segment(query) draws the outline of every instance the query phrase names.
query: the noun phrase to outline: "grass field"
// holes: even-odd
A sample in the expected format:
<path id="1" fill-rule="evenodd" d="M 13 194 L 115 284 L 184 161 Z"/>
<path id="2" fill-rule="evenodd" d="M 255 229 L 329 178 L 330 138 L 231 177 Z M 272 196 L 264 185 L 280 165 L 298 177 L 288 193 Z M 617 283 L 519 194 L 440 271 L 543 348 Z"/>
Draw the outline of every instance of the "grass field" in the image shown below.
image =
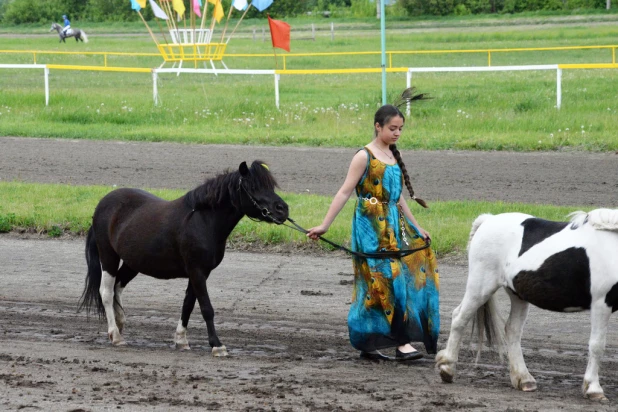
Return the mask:
<path id="1" fill-rule="evenodd" d="M 0 233 L 13 230 L 47 234 L 54 237 L 67 233 L 82 235 L 90 228 L 93 211 L 99 200 L 114 188 L 101 186 L 83 186 L 49 185 L 14 182 L 0 182 Z M 554 206 L 479 202 L 432 202 L 430 210 L 411 205 L 417 218 L 430 232 L 434 241 L 432 246 L 439 255 L 459 253 L 465 250 L 471 223 L 480 213 L 498 213 L 517 210 L 549 219 L 563 220 L 574 208 Z M 254 222 L 246 218 L 241 221 L 232 234 L 230 241 L 270 246 L 286 244 L 291 248 L 304 248 L 313 243 L 302 234 L 286 227 Z M 324 196 L 285 193 L 281 195 L 297 216 L 303 216 L 297 223 L 307 228 L 320 224 L 331 199 Z M 352 217 L 354 202 L 348 202 L 325 236 L 336 242 L 349 245 Z M 157 195 L 166 199 L 173 199 L 182 196 L 184 192 L 176 190 L 151 190 Z"/>
<path id="2" fill-rule="evenodd" d="M 381 74 L 283 75 L 280 83 L 281 109 L 275 107 L 274 84 L 272 76 L 161 75 L 158 88 L 162 105 L 153 107 L 151 75 L 143 74 L 88 72 L 52 70 L 50 81 L 51 99 L 49 107 L 44 106 L 42 70 L 3 70 L 0 79 L 0 135 L 213 143 L 331 146 L 361 146 L 371 135 L 372 115 L 381 102 Z M 618 71 L 614 69 L 590 70 L 564 70 L 562 109 L 556 110 L 556 72 L 453 73 L 415 74 L 412 81 L 420 91 L 428 92 L 435 98 L 414 107 L 401 147 L 405 149 L 556 150 L 563 148 L 597 151 L 618 150 L 618 138 L 614 131 L 618 116 Z M 394 21 L 387 35 L 388 51 L 463 50 L 605 45 L 616 45 L 618 36 L 617 14 L 561 17 L 557 24 L 538 24 L 550 17 L 519 19 L 520 25 L 492 24 L 499 20 L 471 19 L 419 22 Z M 129 35 L 106 36 L 102 33 L 122 29 L 94 26 L 88 44 L 58 44 L 56 35 L 14 38 L 2 37 L 3 49 L 22 50 L 117 52 L 158 52 L 144 27 L 134 24 L 128 26 Z M 314 40 L 301 40 L 309 26 L 305 19 L 291 25 L 299 28 L 292 41 L 293 53 L 338 52 L 378 52 L 380 48 L 375 23 L 342 21 L 334 41 L 324 32 Z M 587 50 L 492 52 L 492 65 L 612 62 L 612 48 Z M 265 53 L 266 57 L 225 57 L 228 67 L 272 69 L 275 65 L 269 42 L 251 38 L 251 27 L 265 23 L 252 21 L 239 37 L 231 40 L 226 54 Z M 311 57 L 288 55 L 286 61 L 287 69 L 379 68 L 380 54 Z M 393 67 L 449 66 L 487 66 L 487 52 L 448 54 L 394 54 Z M 37 63 L 104 65 L 102 56 L 37 55 Z M 160 57 L 108 57 L 109 66 L 157 67 L 162 61 Z M 405 74 L 393 73 L 386 78 L 390 101 L 405 87 Z M 0 54 L 0 63 L 33 63 L 33 54 Z"/>
<path id="3" fill-rule="evenodd" d="M 381 74 L 282 75 L 280 110 L 276 109 L 272 76 L 166 75 L 159 79 L 160 106 L 153 106 L 151 75 L 143 74 L 53 70 L 50 77 L 51 102 L 45 108 L 42 70 L 0 70 L 0 136 L 13 136 L 245 144 L 359 147 L 371 140 L 373 114 L 381 102 Z M 564 70 L 562 84 L 562 109 L 556 109 L 556 72 L 456 73 L 414 74 L 413 85 L 434 97 L 414 107 L 399 145 L 402 149 L 551 150 L 618 151 L 618 70 L 598 70 Z M 609 45 L 618 45 L 618 13 L 579 15 L 472 17 L 388 22 L 387 45 L 388 51 L 467 50 Z M 110 188 L 4 182 L 0 184 L 0 231 L 23 229 L 57 235 L 67 232 L 82 234 L 88 227 L 94 205 Z M 287 69 L 380 68 L 380 55 L 294 56 L 299 53 L 336 52 L 379 52 L 379 27 L 376 21 L 335 20 L 335 41 L 330 41 L 330 22 L 319 21 L 316 40 L 306 40 L 310 23 L 305 19 L 292 19 L 292 52 L 286 58 Z M 74 26 L 87 30 L 91 42 L 58 44 L 55 33 L 45 34 L 47 27 L 0 27 L 3 50 L 157 53 L 142 24 Z M 414 211 L 432 232 L 439 254 L 462 251 L 465 244 L 472 219 L 481 212 L 500 212 L 515 209 L 550 219 L 562 219 L 570 209 L 535 205 L 512 205 L 469 202 L 438 202 L 429 210 Z M 271 44 L 260 37 L 265 21 L 248 21 L 229 45 L 225 59 L 230 68 L 274 69 Z M 492 65 L 579 63 L 611 63 L 612 48 L 551 51 L 492 52 Z M 487 66 L 487 51 L 473 53 L 441 54 L 394 54 L 393 67 L 456 66 Z M 289 229 L 242 220 L 232 239 L 272 244 L 289 243 L 303 246 L 305 238 Z M 306 227 L 318 224 L 331 199 L 317 196 L 286 194 L 285 199 L 302 216 Z M 104 65 L 102 56 L 37 54 L 37 63 Z M 157 67 L 163 62 L 159 56 L 108 56 L 108 66 Z M 332 239 L 341 243 L 349 239 L 350 204 L 328 233 Z M 405 87 L 405 74 L 388 74 L 387 82 L 390 101 Z M 33 63 L 33 53 L 0 53 L 0 63 Z M 173 190 L 157 192 L 168 199 L 182 194 Z M 264 57 L 233 57 L 245 53 L 268 55 Z"/>

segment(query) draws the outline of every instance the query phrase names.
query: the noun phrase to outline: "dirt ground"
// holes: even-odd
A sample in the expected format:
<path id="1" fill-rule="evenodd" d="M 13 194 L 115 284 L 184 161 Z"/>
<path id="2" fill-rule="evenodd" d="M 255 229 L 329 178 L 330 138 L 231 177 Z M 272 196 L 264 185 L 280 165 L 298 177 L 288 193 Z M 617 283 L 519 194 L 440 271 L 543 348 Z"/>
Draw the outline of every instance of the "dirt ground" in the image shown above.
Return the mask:
<path id="1" fill-rule="evenodd" d="M 468 347 L 462 349 L 455 384 L 441 384 L 431 355 L 411 364 L 361 361 L 347 339 L 346 319 L 351 297 L 351 262 L 342 254 L 317 255 L 229 251 L 220 267 L 214 271 L 208 283 L 215 311 L 218 334 L 230 355 L 226 358 L 211 357 L 204 323 L 196 310 L 188 328 L 192 351 L 175 351 L 172 346 L 172 336 L 179 317 L 186 280 L 160 281 L 139 275 L 123 294 L 128 323 L 124 335 L 130 346 L 115 349 L 107 340 L 105 323 L 75 311 L 86 274 L 82 239 L 46 240 L 0 235 L 0 410 L 89 411 L 121 410 L 128 411 L 210 410 L 235 411 L 366 411 L 389 410 L 416 411 L 615 411 L 617 406 L 592 404 L 581 396 L 580 388 L 587 361 L 588 313 L 560 315 L 532 308 L 523 337 L 524 356 L 540 390 L 523 394 L 510 386 L 507 366 L 487 350 L 477 366 Z M 0 179 L 79 184 L 115 184 L 119 186 L 190 188 L 204 179 L 243 160 L 266 159 L 285 191 L 334 194 L 354 150 L 180 145 L 7 138 L 0 138 Z M 409 152 L 404 157 L 414 174 L 424 178 L 414 185 L 425 200 L 478 199 L 618 207 L 618 158 L 617 154 L 535 153 Z M 442 330 L 438 346 L 446 343 L 452 311 L 463 295 L 466 278 L 466 259 L 454 256 L 440 261 Z M 601 370 L 601 382 L 610 400 L 618 401 L 618 331 L 612 318 Z M 508 299 L 502 294 L 503 312 L 508 310 Z"/>

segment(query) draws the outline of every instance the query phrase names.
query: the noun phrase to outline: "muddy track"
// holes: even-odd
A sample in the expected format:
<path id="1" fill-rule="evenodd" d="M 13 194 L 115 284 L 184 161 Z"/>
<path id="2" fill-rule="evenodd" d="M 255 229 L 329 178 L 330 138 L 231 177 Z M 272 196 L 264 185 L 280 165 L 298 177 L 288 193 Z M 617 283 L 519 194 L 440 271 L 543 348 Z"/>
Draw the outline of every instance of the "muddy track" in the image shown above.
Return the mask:
<path id="1" fill-rule="evenodd" d="M 540 390 L 525 394 L 511 388 L 507 368 L 493 351 L 486 350 L 477 366 L 468 345 L 462 349 L 455 384 L 441 384 L 431 356 L 411 364 L 361 361 L 347 340 L 346 319 L 351 296 L 351 264 L 347 257 L 230 252 L 208 281 L 218 332 L 230 355 L 227 359 L 211 357 L 204 324 L 196 310 L 188 328 L 191 351 L 176 351 L 171 344 L 186 285 L 184 280 L 158 281 L 139 275 L 122 294 L 128 321 L 124 336 L 130 346 L 116 349 L 109 344 L 104 323 L 75 310 L 86 277 L 82 240 L 26 240 L 14 235 L 0 235 L 0 410 L 106 411 L 230 410 L 235 411 L 374 411 L 378 410 L 425 411 L 614 411 L 616 405 L 592 405 L 582 397 L 580 389 L 587 360 L 588 313 L 562 315 L 531 309 L 523 340 L 524 356 Z M 230 165 L 255 158 L 269 160 L 285 191 L 333 194 L 339 183 L 331 176 L 343 176 L 353 150 L 174 145 L 0 138 L 0 179 L 127 186 L 189 188 Z M 406 160 L 427 178 L 416 185 L 427 199 L 486 199 L 578 205 L 618 206 L 615 194 L 618 187 L 617 156 L 613 154 L 543 153 L 406 153 Z M 452 310 L 459 304 L 465 287 L 466 267 L 464 259 L 450 258 L 441 262 L 441 348 L 446 343 Z M 612 318 L 601 368 L 601 382 L 609 399 L 618 400 L 618 331 Z M 506 314 L 509 299 L 501 295 L 502 312 Z"/>

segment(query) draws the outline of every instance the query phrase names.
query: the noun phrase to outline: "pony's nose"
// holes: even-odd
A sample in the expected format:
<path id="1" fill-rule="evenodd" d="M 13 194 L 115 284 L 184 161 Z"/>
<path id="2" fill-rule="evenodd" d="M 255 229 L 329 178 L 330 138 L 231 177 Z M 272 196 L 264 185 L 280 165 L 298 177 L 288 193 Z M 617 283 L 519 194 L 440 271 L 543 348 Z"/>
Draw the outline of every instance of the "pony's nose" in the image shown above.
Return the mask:
<path id="1" fill-rule="evenodd" d="M 288 211 L 288 207 L 286 203 L 284 202 L 276 202 L 275 205 L 275 210 L 279 213 L 284 214 L 287 216 Z"/>

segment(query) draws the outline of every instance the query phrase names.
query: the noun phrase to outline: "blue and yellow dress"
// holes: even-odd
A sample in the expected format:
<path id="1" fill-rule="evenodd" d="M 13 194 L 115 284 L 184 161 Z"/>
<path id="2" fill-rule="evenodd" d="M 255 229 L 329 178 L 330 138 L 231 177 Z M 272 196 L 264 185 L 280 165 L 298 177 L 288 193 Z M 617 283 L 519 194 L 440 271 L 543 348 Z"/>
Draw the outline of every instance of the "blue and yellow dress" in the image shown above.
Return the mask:
<path id="1" fill-rule="evenodd" d="M 352 302 L 348 317 L 349 337 L 354 348 L 366 352 L 403 345 L 410 342 L 423 342 L 428 353 L 435 353 L 439 330 L 439 278 L 436 259 L 430 247 L 401 258 L 374 259 L 354 256 L 353 261 L 355 279 Z M 424 245 L 424 240 L 415 226 L 403 214 L 397 204 L 403 188 L 403 176 L 399 166 L 386 164 L 376 158 L 366 147 L 368 162 L 365 172 L 356 187 L 357 201 L 352 224 L 352 250 L 362 252 L 391 251 L 417 248 Z"/>

